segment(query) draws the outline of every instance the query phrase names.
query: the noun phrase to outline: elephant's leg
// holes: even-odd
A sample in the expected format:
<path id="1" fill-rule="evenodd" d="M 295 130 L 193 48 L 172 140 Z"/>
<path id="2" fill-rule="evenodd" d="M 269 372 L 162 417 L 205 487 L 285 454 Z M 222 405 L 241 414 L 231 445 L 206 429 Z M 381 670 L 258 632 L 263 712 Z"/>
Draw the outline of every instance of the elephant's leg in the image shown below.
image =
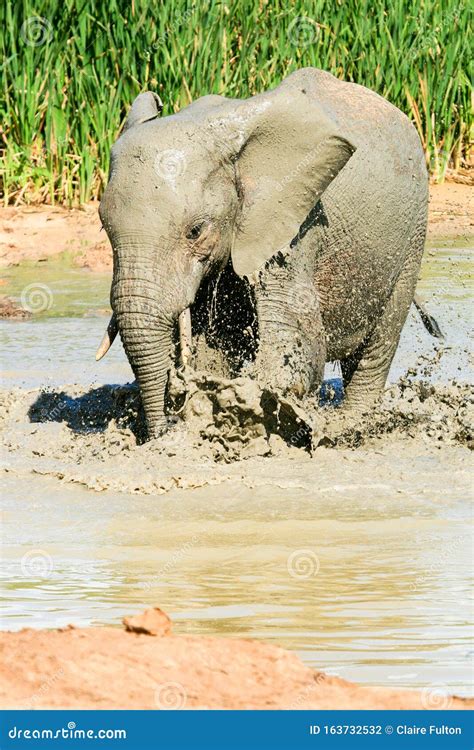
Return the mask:
<path id="1" fill-rule="evenodd" d="M 316 288 L 309 280 L 312 276 L 303 268 L 291 268 L 289 264 L 280 266 L 274 263 L 265 273 L 256 286 L 255 291 L 257 310 L 259 343 L 255 364 L 255 375 L 262 384 L 281 394 L 301 398 L 309 391 L 321 383 L 326 357 L 326 342 Z"/>
<path id="2" fill-rule="evenodd" d="M 359 364 L 365 349 L 365 342 L 359 348 L 348 357 L 340 361 L 343 383 L 345 391 L 347 391 L 349 385 Z"/>
<path id="3" fill-rule="evenodd" d="M 410 261 L 405 267 L 399 277 L 374 329 L 367 339 L 352 355 L 341 362 L 345 392 L 344 407 L 357 412 L 366 411 L 373 407 L 382 397 L 389 370 L 399 342 L 400 335 L 413 299 L 419 263 L 410 257 Z"/>
<path id="4" fill-rule="evenodd" d="M 427 219 L 425 208 L 421 208 L 408 241 L 408 254 L 405 263 L 373 331 L 360 347 L 341 363 L 345 392 L 345 407 L 356 412 L 365 411 L 375 405 L 382 397 L 389 370 L 399 342 L 400 335 L 413 299 L 425 243 Z"/>

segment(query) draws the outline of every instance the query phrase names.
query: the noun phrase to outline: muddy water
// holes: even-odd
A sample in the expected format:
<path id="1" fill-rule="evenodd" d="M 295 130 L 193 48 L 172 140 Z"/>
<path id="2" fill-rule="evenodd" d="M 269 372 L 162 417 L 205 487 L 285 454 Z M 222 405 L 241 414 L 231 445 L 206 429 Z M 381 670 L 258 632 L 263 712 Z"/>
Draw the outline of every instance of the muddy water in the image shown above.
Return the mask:
<path id="1" fill-rule="evenodd" d="M 472 693 L 469 660 L 471 567 L 469 451 L 451 435 L 397 432 L 354 450 L 318 449 L 313 458 L 293 449 L 287 456 L 245 461 L 223 466 L 180 458 L 179 441 L 174 455 L 149 465 L 147 454 L 133 449 L 103 461 L 102 453 L 117 434 L 75 435 L 64 423 L 30 424 L 16 397 L 5 427 L 8 473 L 4 475 L 2 545 L 7 594 L 2 628 L 38 627 L 109 622 L 118 623 L 123 615 L 156 603 L 172 615 L 176 631 L 263 638 L 297 650 L 306 662 L 347 678 L 377 684 L 420 686 L 440 682 L 455 693 Z M 38 278 L 52 290 L 51 306 L 27 322 L 2 322 L 4 387 L 30 389 L 47 385 L 121 383 L 130 379 L 130 370 L 119 345 L 98 366 L 92 358 L 106 322 L 108 278 L 47 264 L 38 271 L 30 268 L 9 271 L 7 294 L 17 295 Z M 449 247 L 427 255 L 419 288 L 447 336 L 442 355 L 427 367 L 435 347 L 414 314 L 410 315 L 391 374 L 392 383 L 408 368 L 442 386 L 456 379 L 461 383 L 472 378 L 468 356 L 469 300 L 467 251 Z M 149 487 L 148 476 L 161 474 L 163 479 Z M 433 410 L 442 409 L 434 397 Z"/>

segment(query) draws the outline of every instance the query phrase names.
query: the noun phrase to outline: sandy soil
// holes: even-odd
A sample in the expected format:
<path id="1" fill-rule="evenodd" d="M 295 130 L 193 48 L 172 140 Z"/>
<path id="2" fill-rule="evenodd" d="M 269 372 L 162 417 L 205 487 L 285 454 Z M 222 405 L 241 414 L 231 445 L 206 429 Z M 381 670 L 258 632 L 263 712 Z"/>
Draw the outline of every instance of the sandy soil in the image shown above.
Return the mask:
<path id="1" fill-rule="evenodd" d="M 420 692 L 361 686 L 306 668 L 297 656 L 281 648 L 252 640 L 210 638 L 171 635 L 168 617 L 160 610 L 149 610 L 146 616 L 125 619 L 127 631 L 109 627 L 42 631 L 29 629 L 0 633 L 1 667 L 0 702 L 1 708 L 159 709 L 203 708 L 210 709 L 424 709 L 434 708 L 465 709 L 474 708 L 474 700 L 442 695 L 433 690 Z"/>
<path id="2" fill-rule="evenodd" d="M 47 206 L 27 206 L 0 208 L 0 267 L 8 267 L 26 260 L 41 262 L 52 256 L 65 252 L 73 255 L 75 265 L 97 271 L 106 271 L 112 268 L 112 258 L 109 242 L 101 227 L 98 211 L 98 204 L 88 204 L 82 210 Z"/>
<path id="3" fill-rule="evenodd" d="M 465 184 L 446 181 L 443 185 L 430 185 L 429 221 L 428 226 L 428 239 L 437 239 L 441 238 L 452 239 L 461 239 L 470 237 L 474 232 L 474 188 L 472 184 Z"/>
<path id="4" fill-rule="evenodd" d="M 97 204 L 88 204 L 81 210 L 46 206 L 34 207 L 23 206 L 19 207 L 0 208 L 0 268 L 15 265 L 25 260 L 43 261 L 52 256 L 66 251 L 72 253 L 75 265 L 95 271 L 109 271 L 113 265 L 108 239 L 101 230 Z M 441 185 L 431 185 L 430 190 L 429 223 L 428 238 L 464 238 L 474 233 L 473 189 L 471 185 L 447 182 Z"/>

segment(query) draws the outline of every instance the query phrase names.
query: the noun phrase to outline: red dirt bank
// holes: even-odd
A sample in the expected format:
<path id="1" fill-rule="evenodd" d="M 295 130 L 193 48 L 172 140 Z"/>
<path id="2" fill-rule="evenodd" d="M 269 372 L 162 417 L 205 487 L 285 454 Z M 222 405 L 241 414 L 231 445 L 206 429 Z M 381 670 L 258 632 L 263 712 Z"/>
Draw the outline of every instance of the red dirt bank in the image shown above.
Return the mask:
<path id="1" fill-rule="evenodd" d="M 276 646 L 250 640 L 170 635 L 170 620 L 159 609 L 145 614 L 125 619 L 126 631 L 113 627 L 74 628 L 46 631 L 29 629 L 0 633 L 0 707 L 7 708 L 155 709 L 197 708 L 218 709 L 409 709 L 437 708 L 464 709 L 474 708 L 474 701 L 436 694 L 436 685 L 421 692 L 361 686 L 313 670 L 303 664 L 296 655 Z"/>

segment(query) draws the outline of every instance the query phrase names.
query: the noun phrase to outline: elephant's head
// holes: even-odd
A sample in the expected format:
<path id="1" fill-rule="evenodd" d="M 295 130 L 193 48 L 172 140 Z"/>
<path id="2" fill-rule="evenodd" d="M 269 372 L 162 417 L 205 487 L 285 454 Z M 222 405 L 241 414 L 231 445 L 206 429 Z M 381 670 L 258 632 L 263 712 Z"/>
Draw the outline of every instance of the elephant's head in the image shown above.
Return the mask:
<path id="1" fill-rule="evenodd" d="M 203 280 L 223 268 L 231 256 L 235 273 L 251 277 L 270 257 L 289 243 L 322 193 L 355 150 L 340 133 L 334 121 L 306 92 L 300 70 L 274 91 L 241 101 L 208 95 L 175 114 L 161 119 L 161 101 L 151 92 L 140 94 L 132 105 L 121 136 L 113 147 L 109 182 L 100 205 L 100 215 L 113 248 L 114 270 L 111 294 L 114 323 L 120 332 L 124 347 L 140 386 L 149 436 L 157 436 L 166 430 L 165 393 L 172 352 L 174 327 L 179 315 L 191 305 Z"/>

